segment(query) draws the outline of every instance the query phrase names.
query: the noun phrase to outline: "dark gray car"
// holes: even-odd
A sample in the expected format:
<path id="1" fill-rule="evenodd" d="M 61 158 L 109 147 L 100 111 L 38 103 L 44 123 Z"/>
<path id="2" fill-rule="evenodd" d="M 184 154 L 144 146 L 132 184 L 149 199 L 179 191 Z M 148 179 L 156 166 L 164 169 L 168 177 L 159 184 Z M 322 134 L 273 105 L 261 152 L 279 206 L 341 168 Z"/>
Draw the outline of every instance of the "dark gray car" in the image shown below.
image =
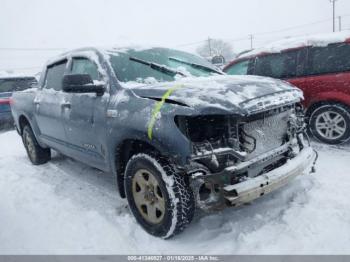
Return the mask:
<path id="1" fill-rule="evenodd" d="M 12 76 L 0 76 L 0 130 L 6 128 L 13 127 L 13 121 L 12 117 L 10 104 L 12 95 L 15 92 L 22 91 L 29 88 L 33 87 L 37 84 L 37 80 L 31 76 L 16 76 L 10 75 Z"/>
<path id="2" fill-rule="evenodd" d="M 68 52 L 49 62 L 43 71 L 38 88 L 14 94 L 12 111 L 18 131 L 22 137 L 29 157 L 33 164 L 43 164 L 50 160 L 52 149 L 114 175 L 121 197 L 127 197 L 130 208 L 137 220 L 146 231 L 156 236 L 168 238 L 180 232 L 191 222 L 196 207 L 206 210 L 215 210 L 247 203 L 280 187 L 299 174 L 310 173 L 317 155 L 309 146 L 305 132 L 302 109 L 299 103 L 303 93 L 295 87 L 282 81 L 258 77 L 236 77 L 224 75 L 209 63 L 198 57 L 184 52 L 162 48 L 152 48 L 100 49 L 88 48 Z"/>

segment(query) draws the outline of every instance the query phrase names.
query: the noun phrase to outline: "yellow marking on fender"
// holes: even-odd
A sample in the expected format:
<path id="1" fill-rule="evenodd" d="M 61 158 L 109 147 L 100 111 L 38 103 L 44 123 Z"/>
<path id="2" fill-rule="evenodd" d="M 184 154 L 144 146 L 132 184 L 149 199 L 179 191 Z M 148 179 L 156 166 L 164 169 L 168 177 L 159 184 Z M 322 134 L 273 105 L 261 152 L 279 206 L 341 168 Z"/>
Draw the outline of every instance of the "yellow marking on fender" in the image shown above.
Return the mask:
<path id="1" fill-rule="evenodd" d="M 148 136 L 150 140 L 152 140 L 153 128 L 156 122 L 158 113 L 159 113 L 164 104 L 166 99 L 177 89 L 181 88 L 183 85 L 181 84 L 179 85 L 177 85 L 167 90 L 167 91 L 162 97 L 161 101 L 157 102 L 153 111 L 152 114 L 150 121 L 148 125 Z"/>

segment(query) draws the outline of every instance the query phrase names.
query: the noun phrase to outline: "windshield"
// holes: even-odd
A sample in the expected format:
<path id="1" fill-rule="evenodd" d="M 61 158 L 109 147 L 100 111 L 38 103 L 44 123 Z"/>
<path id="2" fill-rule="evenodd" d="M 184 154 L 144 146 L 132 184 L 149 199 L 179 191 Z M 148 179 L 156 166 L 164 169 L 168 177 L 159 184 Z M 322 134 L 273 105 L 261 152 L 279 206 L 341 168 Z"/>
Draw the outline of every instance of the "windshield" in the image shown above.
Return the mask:
<path id="1" fill-rule="evenodd" d="M 197 77 L 221 74 L 221 72 L 211 64 L 202 58 L 196 56 L 185 52 L 163 48 L 151 48 L 153 49 L 141 50 L 130 49 L 128 50 L 117 50 L 109 51 L 110 61 L 117 78 L 122 82 L 136 81 L 137 82 L 147 82 L 148 80 L 165 81 L 174 81 L 176 76 L 193 76 Z"/>

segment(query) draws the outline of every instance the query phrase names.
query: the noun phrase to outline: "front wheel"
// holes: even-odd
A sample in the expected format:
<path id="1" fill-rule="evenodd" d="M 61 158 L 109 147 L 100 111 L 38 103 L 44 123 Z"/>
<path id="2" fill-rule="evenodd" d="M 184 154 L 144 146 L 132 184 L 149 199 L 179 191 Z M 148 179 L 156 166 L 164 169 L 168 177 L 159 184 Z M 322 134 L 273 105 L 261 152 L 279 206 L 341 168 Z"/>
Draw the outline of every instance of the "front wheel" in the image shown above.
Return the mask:
<path id="1" fill-rule="evenodd" d="M 185 177 L 174 170 L 173 166 L 160 158 L 151 156 L 146 154 L 137 154 L 130 159 L 127 165 L 125 175 L 125 187 L 127 199 L 131 210 L 139 224 L 150 234 L 167 239 L 183 231 L 187 225 L 191 222 L 195 211 L 195 206 L 193 194 L 188 184 L 185 180 Z"/>
<path id="2" fill-rule="evenodd" d="M 40 165 L 48 162 L 51 158 L 51 152 L 49 148 L 43 148 L 39 145 L 31 128 L 28 124 L 23 128 L 22 137 L 23 143 L 27 152 L 27 154 L 31 162 L 35 165 Z"/>
<path id="3" fill-rule="evenodd" d="M 329 105 L 325 105 L 315 109 L 311 115 L 309 124 L 311 133 L 320 141 L 329 144 L 340 144 L 346 142 L 350 137 L 350 113 L 348 108 L 340 104 L 333 104 Z"/>

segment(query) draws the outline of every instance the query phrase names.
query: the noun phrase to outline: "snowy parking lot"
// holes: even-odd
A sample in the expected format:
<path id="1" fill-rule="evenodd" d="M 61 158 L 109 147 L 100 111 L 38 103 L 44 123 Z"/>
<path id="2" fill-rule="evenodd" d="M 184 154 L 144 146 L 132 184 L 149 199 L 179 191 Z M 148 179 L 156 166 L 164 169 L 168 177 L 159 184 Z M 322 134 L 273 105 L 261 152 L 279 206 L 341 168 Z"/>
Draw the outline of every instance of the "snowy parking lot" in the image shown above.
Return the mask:
<path id="1" fill-rule="evenodd" d="M 128 210 L 126 201 L 120 198 L 110 175 L 88 167 L 56 153 L 51 162 L 42 166 L 33 166 L 28 160 L 20 138 L 15 131 L 0 132 L 0 254 L 134 254 L 263 254 L 350 254 L 350 146 L 335 147 L 318 144 L 314 144 L 320 155 L 316 174 L 300 177 L 287 186 L 246 206 L 217 213 L 206 215 L 199 213 L 186 231 L 181 235 L 166 241 L 152 237 L 143 231 Z"/>

